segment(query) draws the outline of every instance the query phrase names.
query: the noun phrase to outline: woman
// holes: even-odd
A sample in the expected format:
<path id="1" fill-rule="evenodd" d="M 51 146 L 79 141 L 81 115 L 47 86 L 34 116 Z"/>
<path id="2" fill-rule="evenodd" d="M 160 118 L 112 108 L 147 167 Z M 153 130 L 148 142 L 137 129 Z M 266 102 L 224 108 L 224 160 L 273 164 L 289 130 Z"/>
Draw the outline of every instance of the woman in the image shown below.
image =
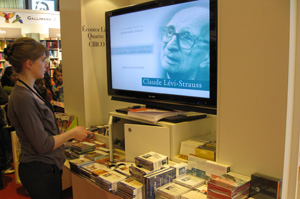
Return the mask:
<path id="1" fill-rule="evenodd" d="M 62 145 L 69 140 L 74 138 L 76 140 L 81 141 L 86 138 L 88 134 L 93 134 L 84 127 L 76 127 L 66 133 L 60 134 L 53 111 L 53 107 L 45 100 L 39 94 L 34 86 L 35 80 L 43 78 L 46 62 L 45 60 L 49 54 L 48 50 L 41 44 L 30 38 L 24 37 L 15 41 L 4 50 L 5 59 L 11 63 L 18 74 L 19 78 L 10 96 L 8 107 L 8 116 L 17 133 L 21 146 L 21 154 L 19 160 L 19 176 L 24 187 L 33 199 L 38 198 L 50 198 L 52 199 L 61 198 L 62 192 L 62 184 L 61 180 L 62 172 L 62 168 L 65 161 L 64 151 Z"/>
<path id="2" fill-rule="evenodd" d="M 12 67 L 7 67 L 7 69 L 6 67 L 3 75 L 1 79 L 1 84 L 3 88 L 9 96 L 18 78 L 18 76 L 16 72 L 14 71 Z"/>

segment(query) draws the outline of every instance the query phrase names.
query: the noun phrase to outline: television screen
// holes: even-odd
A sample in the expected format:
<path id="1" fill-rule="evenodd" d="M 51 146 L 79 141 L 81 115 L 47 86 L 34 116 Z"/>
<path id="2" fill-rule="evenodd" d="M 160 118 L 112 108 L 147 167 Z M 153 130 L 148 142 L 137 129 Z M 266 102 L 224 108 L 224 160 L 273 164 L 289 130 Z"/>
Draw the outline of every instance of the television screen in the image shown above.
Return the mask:
<path id="1" fill-rule="evenodd" d="M 30 8 L 33 10 L 38 10 L 49 11 L 53 11 L 57 10 L 56 7 L 56 1 L 54 0 L 31 0 L 31 3 Z"/>
<path id="2" fill-rule="evenodd" d="M 113 96 L 132 100 L 136 99 L 147 104 L 151 103 L 157 104 L 162 103 L 170 106 L 177 104 L 183 107 L 188 107 L 192 110 L 201 107 L 201 109 L 211 109 L 216 110 L 216 81 L 217 77 L 216 64 L 216 50 L 217 46 L 216 39 L 216 2 L 212 7 L 212 0 L 181 1 L 176 0 L 166 1 L 155 1 L 106 12 L 107 46 L 108 82 L 108 93 Z"/>

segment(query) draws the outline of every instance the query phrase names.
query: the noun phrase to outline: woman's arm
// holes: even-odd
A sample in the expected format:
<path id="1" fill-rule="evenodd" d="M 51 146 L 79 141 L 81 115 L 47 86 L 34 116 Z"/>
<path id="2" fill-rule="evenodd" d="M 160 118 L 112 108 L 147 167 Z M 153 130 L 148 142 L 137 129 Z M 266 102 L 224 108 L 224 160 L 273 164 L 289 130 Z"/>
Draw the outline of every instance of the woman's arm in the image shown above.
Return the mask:
<path id="1" fill-rule="evenodd" d="M 58 148 L 63 145 L 63 144 L 69 140 L 74 138 L 75 140 L 79 141 L 83 141 L 88 135 L 92 135 L 93 133 L 89 131 L 87 131 L 85 127 L 79 126 L 77 126 L 72 129 L 64 133 L 54 136 L 53 135 L 54 141 L 54 146 L 53 150 L 57 149 Z"/>

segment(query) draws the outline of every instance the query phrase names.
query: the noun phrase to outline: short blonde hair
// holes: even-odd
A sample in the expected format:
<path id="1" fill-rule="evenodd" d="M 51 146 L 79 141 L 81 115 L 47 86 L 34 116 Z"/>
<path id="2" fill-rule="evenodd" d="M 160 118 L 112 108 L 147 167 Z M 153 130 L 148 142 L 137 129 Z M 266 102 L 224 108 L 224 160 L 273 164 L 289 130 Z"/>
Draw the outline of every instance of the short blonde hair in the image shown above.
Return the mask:
<path id="1" fill-rule="evenodd" d="M 22 69 L 23 63 L 29 60 L 35 61 L 35 60 L 44 55 L 49 56 L 49 52 L 47 48 L 46 47 L 35 40 L 31 38 L 27 37 L 22 37 L 7 46 L 8 47 L 4 49 L 4 58 L 13 66 L 14 70 L 18 73 L 20 73 Z"/>

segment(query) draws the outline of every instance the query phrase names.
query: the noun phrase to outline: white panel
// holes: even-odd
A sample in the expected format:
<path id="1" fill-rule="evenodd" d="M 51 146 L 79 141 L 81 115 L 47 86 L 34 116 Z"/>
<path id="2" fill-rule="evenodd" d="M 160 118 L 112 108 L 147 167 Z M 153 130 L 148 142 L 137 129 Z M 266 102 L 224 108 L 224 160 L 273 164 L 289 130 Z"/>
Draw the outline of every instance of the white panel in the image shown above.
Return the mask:
<path id="1" fill-rule="evenodd" d="M 141 155 L 150 151 L 154 151 L 161 154 L 166 155 L 170 158 L 170 133 L 169 128 L 165 127 L 152 126 L 148 125 L 125 124 L 124 130 L 125 132 L 125 157 L 126 161 L 133 162 L 135 157 Z"/>

